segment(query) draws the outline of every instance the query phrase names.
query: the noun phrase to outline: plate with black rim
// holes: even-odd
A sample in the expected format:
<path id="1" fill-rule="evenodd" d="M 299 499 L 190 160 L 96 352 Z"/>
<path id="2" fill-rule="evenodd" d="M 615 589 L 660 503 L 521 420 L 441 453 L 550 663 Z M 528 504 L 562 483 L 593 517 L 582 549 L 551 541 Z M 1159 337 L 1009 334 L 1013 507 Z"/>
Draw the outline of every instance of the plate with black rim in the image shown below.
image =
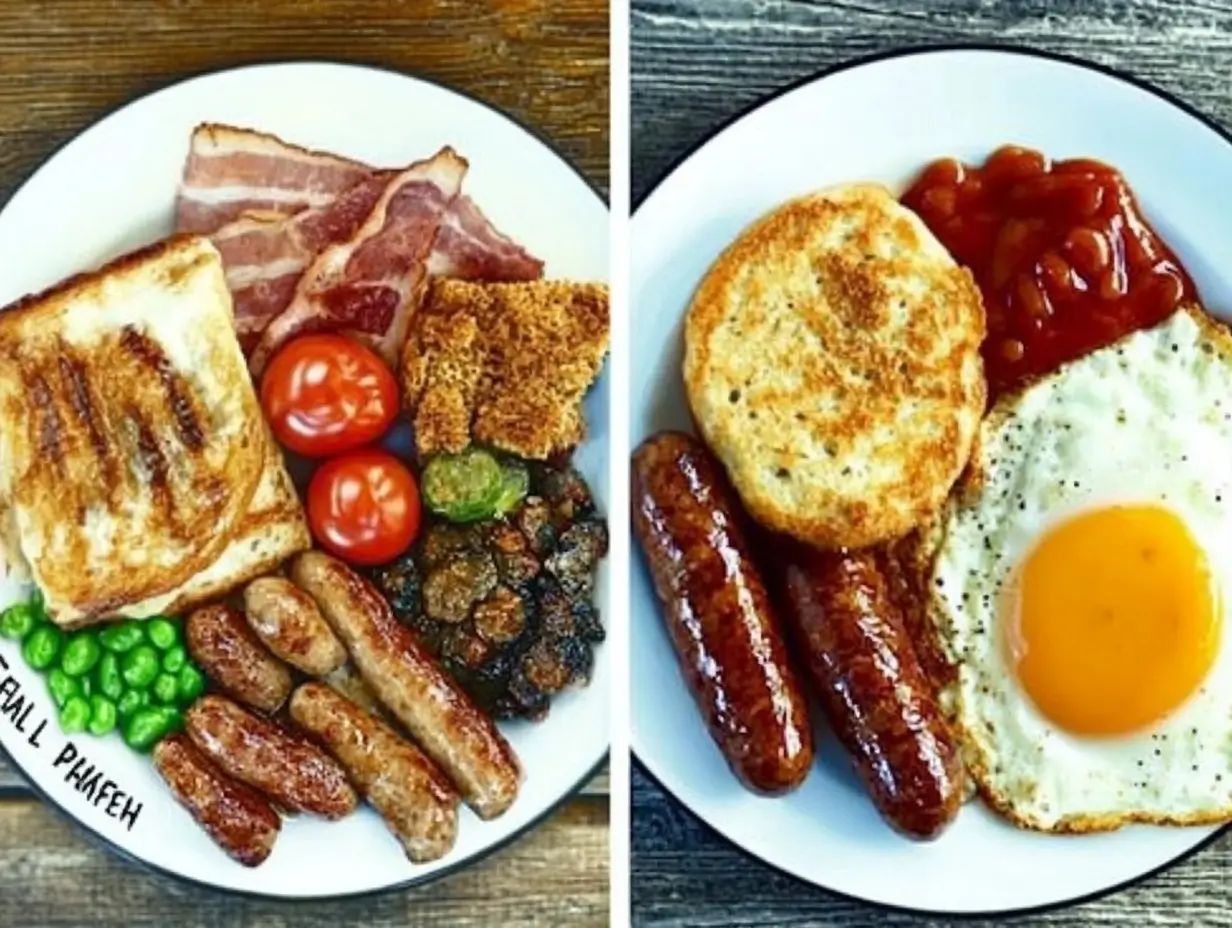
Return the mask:
<path id="1" fill-rule="evenodd" d="M 1232 136 L 1169 95 L 1098 66 L 1026 50 L 986 47 L 950 47 L 897 52 L 846 65 L 786 89 L 727 124 L 679 162 L 641 202 L 632 227 L 630 447 L 662 429 L 694 429 L 681 379 L 682 323 L 694 290 L 712 262 L 748 224 L 785 201 L 835 184 L 878 181 L 900 196 L 927 165 L 942 157 L 979 165 L 1004 144 L 1024 146 L 1056 159 L 1093 158 L 1118 168 L 1133 189 L 1143 214 L 1187 269 L 1208 312 L 1232 317 L 1232 279 L 1222 258 L 1232 221 L 1212 192 L 1232 188 Z M 1133 824 L 1105 833 L 1055 835 L 1014 827 L 977 799 L 965 804 L 949 828 L 929 843 L 907 840 L 882 821 L 832 736 L 820 729 L 817 760 L 801 786 L 784 797 L 757 797 L 739 785 L 708 734 L 678 667 L 644 562 L 637 556 L 631 566 L 631 749 L 655 779 L 710 826 L 745 851 L 795 877 L 844 896 L 896 909 L 959 915 L 1006 913 L 1069 904 L 1121 888 L 1195 852 L 1223 832 L 1221 823 L 1174 827 Z M 1219 653 L 1229 650 L 1224 630 Z M 1189 766 L 1168 775 L 1186 777 Z"/>
<path id="2" fill-rule="evenodd" d="M 195 77 L 129 103 L 90 127 L 54 154 L 26 181 L 0 213 L 0 305 L 168 235 L 191 130 L 202 121 L 256 128 L 302 146 L 380 165 L 408 164 L 449 144 L 470 162 L 465 188 L 496 226 L 544 261 L 546 278 L 607 281 L 608 213 L 605 201 L 574 167 L 535 134 L 489 106 L 431 82 L 376 68 L 320 62 L 293 62 L 246 67 Z M 487 823 L 462 809 L 457 842 L 450 854 L 430 864 L 411 864 L 376 814 L 365 807 L 338 823 L 298 816 L 286 819 L 273 853 L 261 866 L 249 870 L 227 858 L 174 800 L 148 760 L 125 746 L 118 736 L 62 735 L 45 681 L 22 661 L 17 642 L 1 641 L 3 712 L 0 716 L 0 745 L 44 798 L 117 852 L 169 875 L 225 890 L 277 898 L 333 898 L 414 885 L 457 870 L 518 838 L 579 789 L 608 755 L 609 649 L 599 644 L 589 686 L 560 693 L 543 721 L 500 723 L 525 768 L 524 787 L 508 813 Z M 607 497 L 608 376 L 604 371 L 584 402 L 589 434 L 572 459 L 605 513 Z M 605 563 L 601 563 L 595 596 L 606 621 L 607 584 Z M 30 592 L 6 580 L 0 598 L 6 605 Z"/>

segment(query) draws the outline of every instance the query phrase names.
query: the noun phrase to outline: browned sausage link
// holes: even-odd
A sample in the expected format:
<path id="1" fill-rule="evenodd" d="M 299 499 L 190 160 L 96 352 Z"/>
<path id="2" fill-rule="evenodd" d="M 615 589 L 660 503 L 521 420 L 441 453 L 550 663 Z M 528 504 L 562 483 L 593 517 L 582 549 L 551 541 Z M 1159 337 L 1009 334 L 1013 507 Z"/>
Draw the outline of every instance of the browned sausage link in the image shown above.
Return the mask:
<path id="1" fill-rule="evenodd" d="M 346 660 L 345 650 L 325 621 L 311 598 L 284 577 L 266 577 L 251 582 L 244 590 L 243 599 L 247 620 L 252 629 L 272 652 L 287 663 L 312 676 L 325 676 L 338 669 Z"/>
<path id="2" fill-rule="evenodd" d="M 185 712 L 186 731 L 194 743 L 226 773 L 259 790 L 286 810 L 313 813 L 331 819 L 343 818 L 357 807 L 358 799 L 342 768 L 320 748 L 292 735 L 274 723 L 253 714 L 222 696 L 204 696 Z"/>
<path id="3" fill-rule="evenodd" d="M 252 788 L 225 775 L 183 734 L 174 734 L 161 740 L 153 751 L 154 765 L 179 803 L 184 806 L 220 848 L 239 863 L 251 867 L 259 866 L 271 854 L 282 821 L 268 801 Z"/>
<path id="4" fill-rule="evenodd" d="M 915 838 L 934 838 L 955 818 L 962 801 L 963 777 L 960 754 L 940 710 L 931 681 L 925 676 L 873 552 L 825 553 L 786 547 L 782 552 L 787 617 L 807 657 L 812 682 L 831 728 L 848 752 L 882 816 L 902 833 Z"/>
<path id="5" fill-rule="evenodd" d="M 799 786 L 813 760 L 813 741 L 804 696 L 787 658 L 782 634 L 776 623 L 762 578 L 753 562 L 744 531 L 742 511 L 720 465 L 698 440 L 680 433 L 664 433 L 645 441 L 633 456 L 632 479 L 633 520 L 681 666 L 715 740 L 737 776 L 752 789 L 773 795 Z"/>
<path id="6" fill-rule="evenodd" d="M 289 669 L 269 652 L 251 630 L 240 611 L 226 604 L 214 604 L 197 609 L 188 616 L 185 627 L 185 635 L 188 651 L 207 676 L 236 699 L 265 713 L 273 713 L 283 705 L 290 693 L 292 680 Z"/>
<path id="7" fill-rule="evenodd" d="M 295 722 L 324 745 L 346 769 L 352 781 L 381 816 L 412 862 L 426 862 L 438 859 L 449 852 L 456 841 L 459 795 L 438 768 L 422 753 L 385 724 L 323 683 L 302 684 L 291 697 L 290 714 Z"/>
<path id="8" fill-rule="evenodd" d="M 481 818 L 490 819 L 503 813 L 517 796 L 522 774 L 512 749 L 493 723 L 436 663 L 411 632 L 395 620 L 387 602 L 372 585 L 338 560 L 319 552 L 306 552 L 296 559 L 291 570 L 292 579 L 315 599 L 326 619 L 342 641 L 360 674 L 375 694 L 457 786 L 463 798 Z"/>

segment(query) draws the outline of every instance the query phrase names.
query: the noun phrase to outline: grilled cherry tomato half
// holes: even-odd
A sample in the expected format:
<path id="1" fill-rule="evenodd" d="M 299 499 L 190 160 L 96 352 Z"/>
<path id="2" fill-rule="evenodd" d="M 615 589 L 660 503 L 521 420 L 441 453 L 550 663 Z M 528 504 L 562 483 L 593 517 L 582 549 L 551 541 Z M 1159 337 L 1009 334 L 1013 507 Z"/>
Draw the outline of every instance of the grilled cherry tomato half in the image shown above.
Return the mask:
<path id="1" fill-rule="evenodd" d="M 307 511 L 312 532 L 321 546 L 348 562 L 358 565 L 378 565 L 393 560 L 409 548 L 418 533 L 421 519 L 420 495 L 414 476 L 398 459 L 383 451 L 363 450 L 332 458 L 321 465 L 310 481 L 307 497 Z"/>
<path id="2" fill-rule="evenodd" d="M 261 383 L 261 404 L 277 440 L 292 451 L 316 459 L 355 449 L 376 440 L 388 429 L 398 410 L 398 393 L 395 379 L 380 357 L 366 347 L 341 335 L 311 334 L 290 340 L 270 361 Z"/>

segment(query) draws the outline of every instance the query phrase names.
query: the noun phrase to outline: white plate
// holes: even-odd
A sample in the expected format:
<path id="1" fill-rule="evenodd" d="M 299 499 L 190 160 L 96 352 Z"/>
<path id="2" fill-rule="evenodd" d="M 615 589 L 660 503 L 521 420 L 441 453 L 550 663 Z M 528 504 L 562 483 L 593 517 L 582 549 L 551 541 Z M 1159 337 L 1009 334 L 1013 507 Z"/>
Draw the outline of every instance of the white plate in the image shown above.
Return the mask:
<path id="1" fill-rule="evenodd" d="M 1164 96 L 1100 70 L 1033 54 L 991 49 L 947 49 L 887 56 L 829 74 L 766 102 L 714 136 L 677 167 L 640 206 L 633 223 L 631 438 L 634 444 L 660 428 L 689 428 L 679 371 L 681 318 L 696 284 L 714 258 L 748 222 L 787 198 L 836 182 L 875 178 L 899 188 L 933 158 L 947 154 L 980 161 L 1001 143 L 1018 142 L 1057 157 L 1088 155 L 1122 168 L 1154 226 L 1178 252 L 1211 310 L 1232 311 L 1232 278 L 1227 259 L 1232 223 L 1226 194 L 1232 194 L 1232 140 Z M 758 799 L 738 786 L 706 732 L 676 666 L 642 563 L 632 568 L 631 633 L 632 747 L 651 773 L 697 815 L 736 844 L 778 868 L 824 888 L 883 905 L 935 912 L 990 913 L 1052 905 L 1106 891 L 1158 869 L 1209 840 L 1214 830 L 1135 827 L 1101 836 L 1051 837 L 1014 830 L 977 803 L 966 807 L 953 827 L 932 845 L 913 845 L 884 826 L 829 737 L 805 786 L 788 798 Z"/>
<path id="2" fill-rule="evenodd" d="M 465 186 L 497 226 L 545 261 L 548 276 L 607 280 L 608 212 L 604 202 L 569 164 L 525 129 L 485 105 L 432 84 L 382 70 L 323 63 L 295 63 L 243 68 L 188 80 L 136 101 L 94 125 L 53 156 L 0 211 L 0 305 L 167 233 L 190 131 L 200 121 L 218 121 L 270 131 L 290 141 L 383 165 L 400 166 L 450 143 L 471 162 Z M 377 816 L 366 808 L 340 823 L 302 818 L 287 820 L 273 853 L 261 867 L 249 871 L 226 858 L 173 800 L 147 760 L 135 755 L 117 738 L 74 737 L 82 756 L 143 806 L 131 830 L 64 781 L 67 766 L 54 763 L 66 740 L 51 722 L 35 748 L 0 715 L 0 744 L 47 798 L 116 849 L 174 875 L 231 890 L 283 897 L 326 897 L 373 891 L 416 882 L 456 869 L 516 837 L 537 822 L 584 782 L 608 752 L 609 650 L 600 645 L 591 686 L 559 697 L 544 723 L 502 726 L 526 768 L 525 788 L 508 814 L 486 824 L 464 809 L 455 851 L 432 865 L 410 865 Z M 607 499 L 608 377 L 604 374 L 585 406 L 591 437 L 575 459 L 603 507 Z M 28 725 L 54 717 L 44 683 L 21 663 L 17 647 L 6 640 L 0 650 L 22 692 L 34 704 Z M 607 603 L 607 571 L 600 569 L 599 604 Z M 11 587 L 0 589 L 0 603 L 17 595 Z"/>

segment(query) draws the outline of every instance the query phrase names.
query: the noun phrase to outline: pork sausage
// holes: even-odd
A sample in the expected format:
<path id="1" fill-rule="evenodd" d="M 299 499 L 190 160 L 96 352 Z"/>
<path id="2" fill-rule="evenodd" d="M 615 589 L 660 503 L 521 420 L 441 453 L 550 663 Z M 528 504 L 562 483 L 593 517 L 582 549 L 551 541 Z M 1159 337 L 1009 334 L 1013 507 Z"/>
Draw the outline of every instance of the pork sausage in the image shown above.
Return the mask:
<path id="1" fill-rule="evenodd" d="M 235 699 L 268 714 L 275 712 L 284 704 L 292 689 L 292 679 L 289 669 L 269 652 L 249 627 L 241 612 L 232 606 L 220 603 L 202 607 L 191 612 L 185 623 L 185 638 L 189 653 L 205 674 Z"/>
<path id="2" fill-rule="evenodd" d="M 174 734 L 162 739 L 153 750 L 153 760 L 156 768 L 179 803 L 184 806 L 221 849 L 240 864 L 250 867 L 259 866 L 271 854 L 282 821 L 269 802 L 252 788 L 227 776 L 214 764 L 184 734 Z"/>
<path id="3" fill-rule="evenodd" d="M 223 697 L 210 695 L 200 699 L 185 712 L 186 730 L 193 743 L 227 774 L 259 790 L 280 806 L 293 812 L 309 812 L 331 819 L 340 819 L 355 810 L 359 800 L 338 763 L 318 747 L 292 735 L 275 723 L 254 714 Z"/>
<path id="4" fill-rule="evenodd" d="M 412 862 L 426 862 L 438 859 L 450 851 L 456 841 L 458 794 L 432 761 L 380 720 L 324 684 L 311 682 L 299 686 L 290 700 L 290 718 L 319 742 L 346 768 L 352 782 L 379 813 Z"/>
<path id="5" fill-rule="evenodd" d="M 882 816 L 901 833 L 916 839 L 936 838 L 956 816 L 964 794 L 963 768 L 957 745 L 939 708 L 933 685 L 923 670 L 905 628 L 903 618 L 875 552 L 821 552 L 785 545 L 776 561 L 782 565 L 785 616 L 807 663 L 812 683 L 830 726 L 849 754 Z"/>
<path id="6" fill-rule="evenodd" d="M 243 600 L 248 624 L 265 645 L 279 658 L 309 675 L 319 677 L 328 675 L 339 668 L 346 660 L 345 650 L 321 615 L 313 599 L 285 578 L 272 576 L 253 581 L 244 589 Z"/>
<path id="7" fill-rule="evenodd" d="M 714 738 L 733 771 L 750 789 L 767 794 L 783 793 L 800 785 L 811 765 L 815 750 L 804 695 L 786 655 L 785 644 L 760 573 L 752 558 L 739 503 L 718 462 L 699 440 L 681 433 L 669 432 L 652 437 L 638 448 L 632 459 L 632 517 L 682 670 Z"/>
<path id="8" fill-rule="evenodd" d="M 521 770 L 513 751 L 492 720 L 481 711 L 451 677 L 441 669 L 411 631 L 396 621 L 388 604 L 375 587 L 337 559 L 312 550 L 296 557 L 291 570 L 292 579 L 314 598 L 326 620 L 343 643 L 361 676 L 381 701 L 451 779 L 467 803 L 482 818 L 491 819 L 503 813 L 515 799 L 521 782 Z"/>

